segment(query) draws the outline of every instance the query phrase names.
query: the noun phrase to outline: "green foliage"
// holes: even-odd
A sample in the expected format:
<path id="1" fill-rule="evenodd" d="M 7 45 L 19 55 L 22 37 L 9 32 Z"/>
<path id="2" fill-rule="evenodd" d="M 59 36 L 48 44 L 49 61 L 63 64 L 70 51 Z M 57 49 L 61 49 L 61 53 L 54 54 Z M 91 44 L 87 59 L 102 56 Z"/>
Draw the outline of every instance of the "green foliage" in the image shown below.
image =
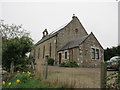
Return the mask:
<path id="1" fill-rule="evenodd" d="M 63 61 L 60 65 L 60 67 L 65 67 L 66 63 L 64 62 Z"/>
<path id="2" fill-rule="evenodd" d="M 78 67 L 77 63 L 74 61 L 70 61 L 66 63 L 64 63 L 64 62 L 59 65 L 62 67 Z"/>
<path id="3" fill-rule="evenodd" d="M 29 60 L 27 56 L 26 57 L 26 53 L 30 52 L 32 50 L 33 46 L 33 42 L 31 38 L 30 38 L 28 33 L 23 29 L 21 28 L 23 27 L 15 25 L 11 24 L 13 25 L 4 24 L 3 22 L 1 23 L 0 24 L 0 33 L 2 36 L 2 40 L 3 38 L 2 43 L 2 63 L 3 67 L 6 71 L 10 71 L 10 65 L 13 60 L 14 62 L 16 72 L 18 70 L 22 70 L 27 68 L 26 65 L 29 64 L 30 61 Z"/>
<path id="4" fill-rule="evenodd" d="M 23 36 L 29 36 L 29 34 L 30 33 L 26 32 L 26 30 L 22 28 L 22 25 L 18 25 L 12 24 L 10 25 L 5 23 L 4 20 L 0 20 L 0 35 L 1 35 L 3 40 L 5 40 L 15 38 L 17 37 L 20 38 Z"/>
<path id="5" fill-rule="evenodd" d="M 3 85 L 3 88 L 50 88 L 49 85 L 45 84 L 44 84 L 39 80 L 30 76 L 28 73 L 23 73 L 25 74 L 21 73 L 17 73 L 8 83 L 7 81 L 5 85 Z M 16 82 L 16 80 L 20 80 L 20 82 Z M 9 82 L 11 82 L 11 85 L 8 85 Z"/>
<path id="6" fill-rule="evenodd" d="M 62 90 L 63 86 L 62 85 L 58 85 L 54 88 L 61 88 Z"/>
<path id="7" fill-rule="evenodd" d="M 29 69 L 29 67 L 25 64 L 19 64 L 15 66 L 15 71 L 28 71 Z"/>
<path id="8" fill-rule="evenodd" d="M 104 60 L 106 61 L 110 59 L 111 57 L 115 56 L 119 56 L 120 54 L 120 44 L 119 46 L 110 48 L 105 49 L 104 52 Z"/>
<path id="9" fill-rule="evenodd" d="M 115 90 L 119 89 L 118 90 L 120 89 L 120 71 L 113 73 L 108 76 L 107 77 L 107 82 L 109 82 L 109 81 L 114 79 L 115 81 L 112 83 L 107 83 L 106 87 L 108 88 L 117 89 Z M 120 56 L 120 44 L 119 46 L 105 49 L 104 52 L 104 60 L 106 61 L 113 57 L 114 56 Z M 117 66 L 120 66 L 120 62 L 119 65 Z"/>
<path id="10" fill-rule="evenodd" d="M 48 65 L 53 65 L 54 63 L 54 59 L 52 58 L 48 58 Z"/>
<path id="11" fill-rule="evenodd" d="M 68 62 L 65 66 L 66 67 L 78 67 L 77 63 L 74 61 L 70 61 L 72 62 Z"/>
<path id="12" fill-rule="evenodd" d="M 16 69 L 19 70 L 18 68 L 21 66 L 21 68 L 26 68 L 27 63 L 28 65 L 29 60 L 27 56 L 26 57 L 26 53 L 31 51 L 32 47 L 33 43 L 32 45 L 32 40 L 28 37 L 24 37 L 24 36 L 20 38 L 18 38 L 7 40 L 4 42 L 3 41 L 3 45 L 2 49 L 3 47 L 2 53 L 3 63 L 2 61 L 3 65 L 3 68 L 4 66 L 5 70 L 9 71 L 10 65 L 10 64 L 13 60 L 16 67 L 17 65 Z"/>

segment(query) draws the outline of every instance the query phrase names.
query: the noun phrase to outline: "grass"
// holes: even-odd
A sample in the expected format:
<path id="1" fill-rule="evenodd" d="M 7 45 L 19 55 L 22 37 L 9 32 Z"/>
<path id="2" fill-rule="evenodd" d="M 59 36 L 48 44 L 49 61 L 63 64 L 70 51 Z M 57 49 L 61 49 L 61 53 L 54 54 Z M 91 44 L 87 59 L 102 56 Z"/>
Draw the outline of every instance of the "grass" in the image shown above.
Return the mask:
<path id="1" fill-rule="evenodd" d="M 7 82 L 6 81 L 4 85 L 2 85 L 2 88 L 49 88 L 51 87 L 47 84 L 42 83 L 40 79 L 34 78 L 33 78 L 29 75 L 27 74 L 29 73 L 23 73 L 25 74 L 21 73 L 17 73 L 12 79 Z"/>
<path id="2" fill-rule="evenodd" d="M 49 69 L 48 72 L 48 78 L 46 80 L 42 79 L 42 82 L 49 85 L 53 87 L 56 87 L 58 85 L 62 86 L 64 88 L 100 88 L 100 68 L 68 68 L 53 66 L 49 66 L 48 69 Z"/>
<path id="3" fill-rule="evenodd" d="M 15 75 L 11 80 L 5 83 L 5 85 L 3 85 L 3 88 L 100 88 L 100 68 L 69 68 L 53 66 L 48 66 L 48 75 L 47 79 L 44 79 L 44 71 L 45 67 L 43 66 L 43 62 L 40 62 L 39 66 L 36 66 L 36 71 L 35 76 L 31 78 L 32 75 L 27 73 L 20 73 L 20 72 Z M 20 82 L 16 82 L 16 80 L 20 80 Z M 8 85 L 8 83 L 10 83 L 11 81 L 11 85 Z"/>
<path id="4" fill-rule="evenodd" d="M 38 71 L 34 74 L 36 75 L 34 75 L 29 72 L 17 72 L 14 76 L 13 78 L 8 81 L 4 81 L 6 82 L 2 84 L 5 84 L 1 86 L 3 87 L 1 88 L 62 88 L 62 85 L 58 84 L 56 84 L 53 86 L 48 83 L 45 83 L 48 81 L 45 81 L 43 76 L 45 75 L 43 75 L 44 71 L 44 67 L 41 65 L 38 67 L 36 67 L 36 71 Z M 59 73 L 57 70 L 55 73 Z M 43 64 L 43 63 L 40 62 L 40 64 Z"/>

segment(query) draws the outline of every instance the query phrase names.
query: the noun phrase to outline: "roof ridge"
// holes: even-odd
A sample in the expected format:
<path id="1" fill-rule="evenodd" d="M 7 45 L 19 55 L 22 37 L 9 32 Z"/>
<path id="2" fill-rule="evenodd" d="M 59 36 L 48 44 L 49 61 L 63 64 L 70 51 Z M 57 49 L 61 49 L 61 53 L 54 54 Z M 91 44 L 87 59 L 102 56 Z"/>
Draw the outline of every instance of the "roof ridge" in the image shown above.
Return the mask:
<path id="1" fill-rule="evenodd" d="M 53 34 L 57 32 L 62 29 L 70 23 L 72 21 L 68 22 L 63 25 L 62 25 L 50 33 L 49 35 Z"/>
<path id="2" fill-rule="evenodd" d="M 59 31 L 69 25 L 69 23 L 73 22 L 71 21 L 73 20 L 70 21 L 67 23 L 61 26 L 63 28 L 58 27 L 61 29 L 57 30 L 57 28 L 55 32 L 55 29 L 52 34 L 52 32 L 45 37 L 39 40 L 35 45 L 37 45 L 50 38 L 52 37 L 50 36 L 54 36 L 54 33 L 56 35 L 58 31 Z M 45 39 L 46 38 L 48 39 Z"/>

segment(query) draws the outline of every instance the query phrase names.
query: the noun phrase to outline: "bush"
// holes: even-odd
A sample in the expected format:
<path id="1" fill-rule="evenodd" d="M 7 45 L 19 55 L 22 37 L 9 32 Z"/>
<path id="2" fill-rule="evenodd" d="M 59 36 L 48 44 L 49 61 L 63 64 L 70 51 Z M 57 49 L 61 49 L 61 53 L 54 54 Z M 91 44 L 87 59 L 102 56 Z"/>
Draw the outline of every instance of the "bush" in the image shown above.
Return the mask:
<path id="1" fill-rule="evenodd" d="M 53 65 L 54 63 L 54 59 L 53 58 L 49 58 L 48 61 L 48 65 Z"/>
<path id="2" fill-rule="evenodd" d="M 66 63 L 64 63 L 64 62 L 59 65 L 62 67 L 78 67 L 77 63 L 74 61 L 70 61 Z"/>
<path id="3" fill-rule="evenodd" d="M 23 73 L 19 72 L 21 73 L 17 73 L 12 79 L 8 81 L 3 81 L 5 82 L 3 86 L 2 84 L 2 88 L 5 90 L 7 90 L 3 88 L 49 88 L 51 87 L 47 84 L 42 83 L 41 81 L 36 78 L 32 77 L 31 78 L 30 71 L 28 74 L 27 72 Z"/>
<path id="4" fill-rule="evenodd" d="M 65 62 L 62 62 L 59 66 L 61 67 L 65 67 Z"/>
<path id="5" fill-rule="evenodd" d="M 15 66 L 15 71 L 30 71 L 30 69 L 27 65 L 25 66 L 24 66 L 20 64 Z"/>

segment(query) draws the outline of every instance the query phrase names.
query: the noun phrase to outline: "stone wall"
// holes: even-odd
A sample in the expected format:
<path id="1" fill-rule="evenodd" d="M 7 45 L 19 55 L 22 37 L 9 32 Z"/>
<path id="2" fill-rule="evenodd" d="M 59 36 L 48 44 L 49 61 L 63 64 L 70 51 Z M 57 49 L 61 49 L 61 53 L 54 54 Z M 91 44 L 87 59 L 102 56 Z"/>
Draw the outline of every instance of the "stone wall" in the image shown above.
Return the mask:
<path id="1" fill-rule="evenodd" d="M 67 50 L 59 51 L 58 54 L 58 56 L 60 52 L 62 55 L 62 60 L 61 64 L 63 62 L 74 61 L 78 62 L 79 61 L 79 48 L 74 48 Z M 67 59 L 65 59 L 65 52 L 67 52 Z M 59 62 L 59 59 L 58 60 Z M 79 64 L 80 63 L 78 63 L 78 64 Z"/>
<path id="2" fill-rule="evenodd" d="M 77 62 L 80 65 L 78 66 L 87 67 L 96 67 L 100 66 L 100 62 L 103 61 L 104 57 L 104 53 L 103 49 L 93 34 L 92 32 L 90 35 L 79 47 L 63 51 L 59 52 L 57 52 L 58 50 L 68 42 L 77 38 L 78 38 L 88 35 L 84 28 L 77 17 L 74 16 L 72 21 L 66 26 L 62 29 L 57 32 L 58 33 L 57 36 L 54 36 L 36 46 L 34 50 L 32 50 L 31 55 L 33 55 L 35 59 L 36 63 L 40 61 L 44 61 L 45 54 L 46 55 L 47 55 L 52 58 L 56 60 L 56 61 L 60 60 L 58 58 L 58 53 L 62 53 L 62 62 L 65 61 L 65 62 L 69 61 L 73 61 L 73 60 Z M 91 48 L 95 48 L 99 49 L 100 55 L 99 53 L 100 58 L 98 59 L 94 59 L 96 60 L 91 59 Z M 64 57 L 66 51 L 68 53 L 68 57 L 66 60 Z M 56 63 L 58 63 L 57 61 Z M 51 49 L 50 48 L 51 46 Z M 51 54 L 50 52 L 51 51 Z"/>
<path id="3" fill-rule="evenodd" d="M 60 62 L 59 61 L 59 53 L 63 54 L 62 55 L 61 59 L 61 63 L 64 62 L 68 62 L 70 57 L 69 56 L 69 50 L 65 50 L 63 51 L 59 51 L 58 54 L 57 62 Z M 65 58 L 65 52 L 67 52 L 67 58 Z M 60 63 L 56 63 L 58 64 Z"/>
<path id="4" fill-rule="evenodd" d="M 41 61 L 41 60 L 44 60 L 44 57 L 47 55 L 51 58 L 53 58 L 55 60 L 56 59 L 56 54 L 58 53 L 56 52 L 56 36 L 49 39 L 36 46 L 34 50 L 35 50 L 35 59 L 37 63 L 37 61 Z M 51 47 L 51 50 L 50 50 Z M 50 51 L 52 51 L 50 52 Z M 51 54 L 51 55 L 50 55 Z"/>
<path id="5" fill-rule="evenodd" d="M 80 66 L 85 67 L 100 67 L 100 62 L 104 60 L 104 50 L 103 49 L 93 34 L 92 32 L 89 37 L 85 40 L 85 42 L 79 46 L 79 51 L 80 49 L 79 54 L 80 54 L 79 58 L 80 62 L 79 60 Z M 91 48 L 99 49 L 99 59 L 92 59 L 92 55 Z"/>
<path id="6" fill-rule="evenodd" d="M 72 21 L 66 26 L 64 27 L 66 28 L 64 28 L 58 32 L 57 39 L 57 49 L 61 48 L 63 46 L 68 42 L 77 38 L 87 35 L 87 32 L 85 30 L 77 17 L 74 17 Z"/>

